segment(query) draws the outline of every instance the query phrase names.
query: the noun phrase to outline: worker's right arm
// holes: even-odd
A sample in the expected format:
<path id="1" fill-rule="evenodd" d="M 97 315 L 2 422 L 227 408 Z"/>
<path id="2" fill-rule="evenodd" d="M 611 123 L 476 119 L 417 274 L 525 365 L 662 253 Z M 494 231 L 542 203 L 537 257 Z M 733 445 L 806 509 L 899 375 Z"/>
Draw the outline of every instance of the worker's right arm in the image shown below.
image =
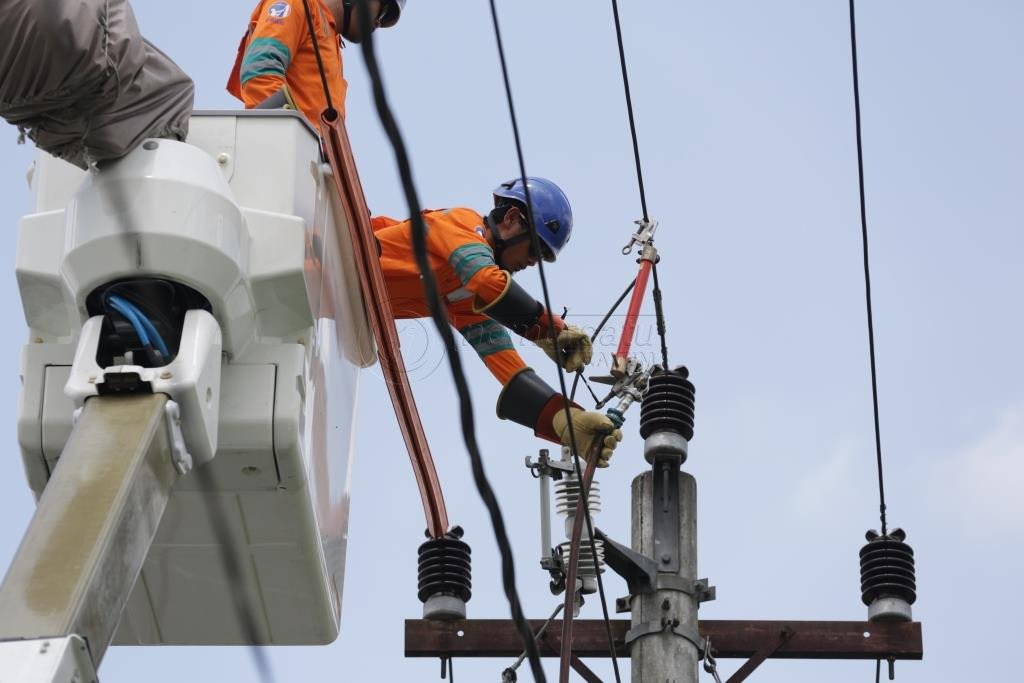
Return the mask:
<path id="1" fill-rule="evenodd" d="M 248 108 L 258 107 L 269 101 L 278 100 L 292 105 L 286 82 L 286 73 L 307 31 L 302 3 L 297 0 L 281 0 L 273 3 L 265 3 L 255 19 L 239 68 L 240 97 Z"/>

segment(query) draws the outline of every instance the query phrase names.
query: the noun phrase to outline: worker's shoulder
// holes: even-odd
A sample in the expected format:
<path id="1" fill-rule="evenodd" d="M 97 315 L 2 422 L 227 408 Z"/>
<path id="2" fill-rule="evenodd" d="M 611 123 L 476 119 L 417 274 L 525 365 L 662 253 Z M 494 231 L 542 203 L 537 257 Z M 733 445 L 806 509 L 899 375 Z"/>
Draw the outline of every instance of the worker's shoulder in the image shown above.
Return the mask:
<path id="1" fill-rule="evenodd" d="M 484 218 L 474 210 L 464 207 L 455 207 L 446 209 L 430 210 L 424 212 L 428 222 L 435 231 L 443 232 L 446 238 L 461 241 L 485 242 Z"/>
<path id="2" fill-rule="evenodd" d="M 477 228 L 483 226 L 483 216 L 470 208 L 462 207 L 454 207 L 443 209 L 431 209 L 424 212 L 425 215 L 457 227 L 464 227 L 474 232 Z"/>

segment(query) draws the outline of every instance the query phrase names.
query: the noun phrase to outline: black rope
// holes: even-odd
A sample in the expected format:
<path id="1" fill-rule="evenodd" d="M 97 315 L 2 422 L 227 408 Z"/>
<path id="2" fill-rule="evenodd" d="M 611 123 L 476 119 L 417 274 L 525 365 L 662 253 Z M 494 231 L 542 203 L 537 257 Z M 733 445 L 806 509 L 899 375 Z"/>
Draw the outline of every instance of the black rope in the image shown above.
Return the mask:
<path id="1" fill-rule="evenodd" d="M 554 356 L 567 423 L 576 476 L 581 485 L 582 504 L 592 553 L 596 562 L 597 554 L 587 492 L 582 471 L 564 372 L 559 360 L 562 356 L 555 329 L 549 292 L 543 259 L 537 260 L 545 307 L 548 314 L 548 332 L 555 352 Z M 531 235 L 534 253 L 542 254 L 539 236 L 533 219 L 534 213 L 528 185 L 524 158 L 510 81 L 495 1 L 490 0 L 490 5 L 496 42 L 498 50 L 513 132 L 519 168 L 529 215 L 528 225 Z M 615 646 L 601 573 L 597 571 L 597 580 L 608 642 L 616 681 L 621 681 Z M 571 643 L 562 643 L 561 647 L 571 648 Z M 575 591 L 575 586 L 567 586 L 566 591 Z"/>
<path id="2" fill-rule="evenodd" d="M 592 343 L 596 341 L 600 333 L 611 317 L 632 290 L 636 283 L 636 279 L 634 278 L 607 312 L 590 337 Z M 582 378 L 582 369 L 576 373 L 574 380 L 570 396 L 570 401 L 574 400 L 580 379 Z M 595 402 L 599 401 L 595 395 Z M 590 394 L 594 395 L 592 389 Z"/>
<path id="3" fill-rule="evenodd" d="M 487 478 L 475 432 L 475 420 L 468 386 L 454 339 L 441 302 L 436 279 L 428 259 L 426 243 L 426 227 L 420 209 L 421 205 L 413 179 L 410 162 L 401 133 L 386 97 L 382 75 L 375 54 L 373 37 L 365 0 L 361 0 L 360 22 L 364 38 L 361 44 L 365 63 L 372 83 L 374 99 L 381 123 L 393 148 L 411 218 L 411 234 L 416 261 L 423 277 L 424 287 L 432 318 L 442 338 L 459 398 L 462 433 L 470 457 L 474 482 L 488 511 L 501 558 L 503 584 L 514 622 L 528 654 L 535 681 L 545 681 L 538 650 L 531 630 L 523 614 L 515 583 L 515 571 L 512 553 L 502 513 L 494 491 Z"/>
<path id="4" fill-rule="evenodd" d="M 871 290 L 865 192 L 865 177 L 863 155 L 861 115 L 854 0 L 849 0 L 851 46 L 858 168 L 860 213 L 862 233 L 863 255 L 870 365 L 877 465 L 880 503 L 879 509 L 883 536 L 887 534 L 886 507 L 885 502 L 882 453 L 880 429 L 878 389 Z"/>
<path id="5" fill-rule="evenodd" d="M 613 13 L 623 82 L 636 167 L 636 172 L 644 222 L 649 222 L 642 172 L 640 156 L 628 75 L 617 0 L 612 0 Z"/>
<path id="6" fill-rule="evenodd" d="M 213 476 L 211 462 L 195 467 L 193 471 L 202 493 L 201 498 L 206 509 L 208 520 L 214 533 L 228 588 L 243 635 L 249 642 L 254 643 L 249 649 L 261 681 L 265 683 L 273 683 L 274 678 L 269 661 L 264 650 L 256 644 L 261 640 L 256 613 L 245 594 L 244 587 L 247 582 L 243 574 L 242 566 L 238 559 L 227 514 L 223 508 L 217 494 L 220 489 Z"/>
<path id="7" fill-rule="evenodd" d="M 313 43 L 314 52 L 326 100 L 327 111 L 332 119 L 336 114 L 333 105 L 325 70 L 322 59 L 309 5 L 307 0 L 303 0 L 303 5 L 307 22 L 308 29 Z"/>

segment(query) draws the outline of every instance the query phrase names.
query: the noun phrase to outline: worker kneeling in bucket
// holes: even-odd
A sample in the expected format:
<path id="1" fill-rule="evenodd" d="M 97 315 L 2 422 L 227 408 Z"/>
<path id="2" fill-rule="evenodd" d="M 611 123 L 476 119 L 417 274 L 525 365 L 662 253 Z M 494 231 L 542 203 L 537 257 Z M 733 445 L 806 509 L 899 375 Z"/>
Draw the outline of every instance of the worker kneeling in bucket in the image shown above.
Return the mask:
<path id="1" fill-rule="evenodd" d="M 497 415 L 531 428 L 537 436 L 569 446 L 569 425 L 562 396 L 528 367 L 514 348 L 509 330 L 535 343 L 570 373 L 589 364 L 592 354 L 591 341 L 585 332 L 548 311 L 512 279 L 512 274 L 536 264 L 539 258 L 552 263 L 568 241 L 572 230 L 572 212 L 567 197 L 554 182 L 533 176 L 527 179 L 533 215 L 529 216 L 522 180 L 510 180 L 494 190 L 495 208 L 485 217 L 468 208 L 424 211 L 428 257 L 451 323 L 470 343 L 503 386 L 497 405 Z M 395 318 L 428 317 L 430 313 L 419 270 L 412 251 L 411 222 L 376 216 L 371 222 L 381 250 L 381 263 Z M 569 410 L 580 454 L 588 457 L 600 441 L 599 466 L 605 466 L 623 435 L 605 415 L 573 405 Z M 528 220 L 537 230 L 541 254 L 534 251 Z M 553 324 L 562 356 L 558 358 L 548 329 Z"/>

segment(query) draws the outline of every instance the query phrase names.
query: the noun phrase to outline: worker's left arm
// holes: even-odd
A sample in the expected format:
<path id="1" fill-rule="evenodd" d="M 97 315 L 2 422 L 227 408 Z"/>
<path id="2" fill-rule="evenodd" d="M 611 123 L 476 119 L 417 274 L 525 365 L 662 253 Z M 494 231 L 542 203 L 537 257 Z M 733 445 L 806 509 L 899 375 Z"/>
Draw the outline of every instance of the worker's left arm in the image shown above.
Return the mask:
<path id="1" fill-rule="evenodd" d="M 269 6 L 259 14 L 251 28 L 246 48 L 239 64 L 239 92 L 235 93 L 245 104 L 247 108 L 275 108 L 287 105 L 295 109 L 285 76 L 307 32 L 302 5 L 294 0 L 287 0 Z"/>
<path id="2" fill-rule="evenodd" d="M 515 282 L 510 273 L 499 268 L 495 261 L 493 251 L 486 243 L 470 240 L 446 250 L 448 261 L 472 299 L 472 312 L 489 317 L 515 333 L 535 343 L 569 372 L 585 367 L 592 357 L 591 339 L 580 329 L 566 324 L 560 316 L 548 312 L 545 307 Z M 553 326 L 561 354 L 559 358 L 549 337 Z M 456 209 L 449 214 L 453 220 L 465 220 L 473 215 L 462 216 Z"/>

